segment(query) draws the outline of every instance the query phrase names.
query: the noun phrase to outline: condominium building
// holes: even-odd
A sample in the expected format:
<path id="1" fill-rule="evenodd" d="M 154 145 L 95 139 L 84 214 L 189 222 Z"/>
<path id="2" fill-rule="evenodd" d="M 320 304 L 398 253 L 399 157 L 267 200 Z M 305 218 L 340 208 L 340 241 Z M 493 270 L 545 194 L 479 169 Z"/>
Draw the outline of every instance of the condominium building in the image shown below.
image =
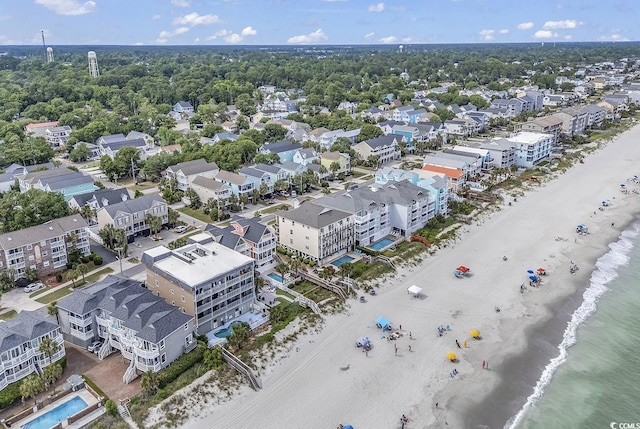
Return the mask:
<path id="1" fill-rule="evenodd" d="M 543 134 L 528 132 L 521 132 L 513 136 L 507 138 L 508 141 L 514 143 L 516 146 L 516 164 L 520 167 L 530 168 L 540 161 L 549 157 L 551 153 L 551 148 L 554 141 L 554 135 L 550 134 Z"/>
<path id="2" fill-rule="evenodd" d="M 49 221 L 44 224 L 16 231 L 0 234 L 0 269 L 6 269 L 13 270 L 15 279 L 24 278 L 27 269 L 36 269 L 40 277 L 62 269 L 67 263 L 69 253 L 76 248 L 82 255 L 86 256 L 90 254 L 90 246 L 86 221 L 78 214 L 77 214 Z"/>
<path id="3" fill-rule="evenodd" d="M 192 316 L 186 315 L 177 308 L 168 304 L 149 290 L 141 286 L 139 282 L 131 279 L 109 275 L 103 280 L 89 287 L 75 291 L 57 302 L 58 318 L 64 339 L 81 347 L 86 347 L 99 338 L 105 341 L 97 353 L 101 360 L 118 349 L 123 357 L 131 362 L 123 376 L 123 383 L 129 383 L 141 372 L 151 371 L 156 372 L 165 367 L 183 354 L 192 350 L 196 346 L 194 321 Z"/>
<path id="4" fill-rule="evenodd" d="M 189 244 L 174 250 L 161 246 L 145 251 L 142 257 L 142 263 L 146 266 L 147 286 L 154 294 L 163 298 L 170 304 L 179 308 L 183 313 L 194 316 L 198 334 L 204 334 L 229 323 L 244 313 L 250 312 L 255 301 L 254 278 L 255 261 L 251 258 L 216 242 L 211 235 L 203 233 L 190 237 Z"/>
<path id="5" fill-rule="evenodd" d="M 41 375 L 43 368 L 62 359 L 66 355 L 61 329 L 52 318 L 46 317 L 35 311 L 22 311 L 10 321 L 0 323 L 0 391 L 9 385 L 24 378 L 33 373 Z M 50 357 L 38 350 L 44 338 L 49 338 L 59 345 L 58 351 Z"/>
<path id="6" fill-rule="evenodd" d="M 292 210 L 276 212 L 276 233 L 278 237 L 278 244 L 304 258 L 310 259 L 322 265 L 334 257 L 352 250 L 355 245 L 355 232 L 354 215 L 344 211 L 320 205 L 315 202 L 307 202 Z"/>

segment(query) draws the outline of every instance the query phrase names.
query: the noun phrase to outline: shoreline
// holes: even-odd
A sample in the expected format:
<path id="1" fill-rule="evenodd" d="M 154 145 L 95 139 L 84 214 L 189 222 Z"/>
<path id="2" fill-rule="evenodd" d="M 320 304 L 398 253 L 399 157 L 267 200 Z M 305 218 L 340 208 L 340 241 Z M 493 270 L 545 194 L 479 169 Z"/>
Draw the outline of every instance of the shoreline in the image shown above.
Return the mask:
<path id="1" fill-rule="evenodd" d="M 349 300 L 346 313 L 325 316 L 322 331 L 302 334 L 285 357 L 274 362 L 261 372 L 263 390 L 255 392 L 243 388 L 231 401 L 219 405 L 205 404 L 193 408 L 190 420 L 180 427 L 197 429 L 203 425 L 203 418 L 214 419 L 219 427 L 260 427 L 267 421 L 271 427 L 327 428 L 350 423 L 356 428 L 399 427 L 399 417 L 404 414 L 410 419 L 407 428 L 450 427 L 470 427 L 465 420 L 474 407 L 504 391 L 498 382 L 517 371 L 517 381 L 524 369 L 510 368 L 509 359 L 520 362 L 532 382 L 528 389 L 532 389 L 548 359 L 559 342 L 565 327 L 546 325 L 556 314 L 568 318 L 579 303 L 570 300 L 585 288 L 596 261 L 640 209 L 640 195 L 621 195 L 618 185 L 637 172 L 640 158 L 633 141 L 640 141 L 640 124 L 587 156 L 584 164 L 577 164 L 555 179 L 528 191 L 511 206 L 504 205 L 471 225 L 464 225 L 456 242 L 425 258 L 419 265 L 401 269 L 365 303 Z M 387 341 L 372 322 L 380 315 L 403 327 L 404 336 L 395 341 Z M 528 288 L 522 295 L 518 287 L 528 276 L 527 271 L 541 266 L 549 271 L 540 288 Z M 355 337 L 370 336 L 374 348 L 367 356 L 354 346 Z M 460 263 L 472 267 L 471 275 L 459 280 L 451 274 Z M 424 297 L 415 300 L 405 289 L 413 283 L 423 288 Z M 591 233 L 586 236 L 578 236 L 574 229 L 578 223 L 586 223 Z M 449 324 L 452 329 L 440 338 L 434 328 Z M 532 344 L 531 337 L 552 339 L 547 346 Z M 489 412 L 486 405 L 472 417 L 483 421 Z M 574 277 L 567 270 L 572 260 L 581 268 Z M 459 360 L 453 365 L 446 358 L 447 352 L 457 352 Z M 540 350 L 524 358 L 518 357 L 532 345 Z M 483 338 L 478 341 L 470 337 L 470 329 L 479 329 Z M 597 209 L 603 198 L 613 203 L 602 212 Z M 454 340 L 468 341 L 468 347 L 458 349 Z M 511 412 L 501 411 L 507 419 L 518 413 L 517 408 Z M 482 370 L 482 360 L 489 361 L 491 371 Z M 536 326 L 545 332 L 537 337 Z M 522 404 L 529 394 L 519 395 Z M 455 368 L 459 375 L 450 375 Z"/>

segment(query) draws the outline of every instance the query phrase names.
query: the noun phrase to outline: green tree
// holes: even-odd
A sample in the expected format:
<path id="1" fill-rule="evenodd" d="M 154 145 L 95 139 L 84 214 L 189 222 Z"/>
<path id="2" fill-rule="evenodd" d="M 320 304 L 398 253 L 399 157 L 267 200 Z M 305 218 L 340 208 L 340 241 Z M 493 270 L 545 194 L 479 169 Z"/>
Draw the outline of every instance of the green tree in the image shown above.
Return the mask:
<path id="1" fill-rule="evenodd" d="M 23 229 L 42 224 L 50 220 L 70 215 L 70 210 L 61 193 L 44 191 L 35 189 L 32 189 L 22 193 L 13 190 L 3 193 L 0 199 L 0 223 L 3 232 L 9 232 Z"/>
<path id="2" fill-rule="evenodd" d="M 168 210 L 168 224 L 173 228 L 178 220 L 180 216 L 180 212 L 169 207 Z"/>
<path id="3" fill-rule="evenodd" d="M 60 345 L 57 342 L 50 338 L 42 338 L 38 351 L 42 353 L 50 360 L 60 349 Z"/>
<path id="4" fill-rule="evenodd" d="M 74 270 L 76 269 L 68 269 L 66 273 L 66 277 L 67 281 L 71 280 L 72 282 L 72 287 L 74 288 L 76 287 L 75 282 L 76 279 L 78 279 L 79 275 L 78 271 Z"/>
<path id="5" fill-rule="evenodd" d="M 357 138 L 357 141 L 360 142 L 372 139 L 383 135 L 381 128 L 375 125 L 369 124 L 362 124 L 360 133 Z"/>
<path id="6" fill-rule="evenodd" d="M 86 161 L 91 155 L 91 152 L 85 143 L 81 142 L 76 145 L 70 153 L 69 156 L 70 160 L 74 162 Z"/>
<path id="7" fill-rule="evenodd" d="M 345 262 L 339 266 L 339 272 L 340 274 L 343 278 L 352 275 L 353 271 L 354 271 L 354 267 L 353 263 L 349 262 Z"/>
<path id="8" fill-rule="evenodd" d="M 52 363 L 44 368 L 42 378 L 44 385 L 44 390 L 46 390 L 56 382 L 62 375 L 63 369 L 59 363 Z"/>
<path id="9" fill-rule="evenodd" d="M 44 389 L 44 384 L 43 379 L 36 374 L 31 374 L 23 379 L 20 385 L 20 393 L 25 400 L 30 398 L 34 398 L 34 404 L 35 406 L 37 395 L 40 394 Z"/>
<path id="10" fill-rule="evenodd" d="M 210 370 L 222 367 L 225 361 L 222 358 L 222 350 L 218 347 L 213 347 L 205 350 L 204 354 L 203 361 L 207 369 Z"/>
<path id="11" fill-rule="evenodd" d="M 276 124 L 267 124 L 263 130 L 264 138 L 266 142 L 276 142 L 284 139 L 287 133 L 286 129 L 280 125 Z"/>
<path id="12" fill-rule="evenodd" d="M 82 278 L 83 284 L 85 281 L 85 273 L 86 275 L 89 271 L 89 269 L 87 265 L 83 264 L 78 264 L 75 268 L 75 269 L 77 272 Z"/>
<path id="13" fill-rule="evenodd" d="M 236 350 L 242 349 L 245 344 L 248 340 L 250 336 L 250 329 L 249 325 L 245 322 L 241 322 L 233 325 L 231 334 L 227 338 L 228 344 Z"/>
<path id="14" fill-rule="evenodd" d="M 279 273 L 281 277 L 283 282 L 284 282 L 285 275 L 289 272 L 289 266 L 287 263 L 283 262 L 280 263 L 275 266 L 275 271 Z"/>
<path id="15" fill-rule="evenodd" d="M 118 150 L 114 157 L 113 161 L 118 177 L 129 176 L 133 176 L 138 169 L 138 165 L 140 161 L 140 153 L 138 149 L 134 147 L 125 146 Z"/>
<path id="16" fill-rule="evenodd" d="M 258 153 L 254 158 L 254 163 L 259 164 L 266 164 L 271 165 L 280 162 L 280 158 L 278 154 L 276 153 L 267 153 L 269 154 Z"/>
<path id="17" fill-rule="evenodd" d="M 158 390 L 160 383 L 159 385 L 160 380 L 157 372 L 147 371 L 142 374 L 141 381 L 141 387 L 145 393 L 150 394 L 154 393 Z"/>
<path id="18" fill-rule="evenodd" d="M 330 163 L 329 169 L 331 172 L 334 179 L 336 175 L 336 174 L 341 168 L 340 163 L 336 161 L 334 161 Z"/>
<path id="19" fill-rule="evenodd" d="M 156 239 L 158 237 L 157 235 L 162 228 L 162 220 L 160 217 L 152 215 L 153 214 L 147 214 L 146 218 L 145 216 L 145 221 L 149 227 L 150 228 L 150 232 L 155 235 Z"/>

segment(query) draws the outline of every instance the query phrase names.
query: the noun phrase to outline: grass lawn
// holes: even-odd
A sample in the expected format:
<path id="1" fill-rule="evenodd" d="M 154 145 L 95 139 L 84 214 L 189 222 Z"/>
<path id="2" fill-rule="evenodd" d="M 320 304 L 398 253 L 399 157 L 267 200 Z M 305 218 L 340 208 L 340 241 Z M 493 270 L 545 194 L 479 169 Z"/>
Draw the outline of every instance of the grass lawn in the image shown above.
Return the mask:
<path id="1" fill-rule="evenodd" d="M 67 286 L 62 286 L 54 291 L 35 300 L 42 304 L 48 304 L 54 301 L 56 301 L 72 293 L 73 289 Z"/>
<path id="2" fill-rule="evenodd" d="M 278 295 L 285 296 L 289 298 L 293 301 L 295 300 L 295 297 L 292 295 L 280 289 L 276 288 L 276 295 Z M 289 301 L 284 300 L 287 302 Z"/>
<path id="3" fill-rule="evenodd" d="M 211 222 L 211 218 L 203 212 L 200 210 L 195 210 L 189 207 L 184 207 L 177 209 L 180 212 L 197 219 L 203 222 L 207 223 Z"/>
<path id="4" fill-rule="evenodd" d="M 0 320 L 7 321 L 11 319 L 17 315 L 17 313 L 15 310 L 11 310 L 11 311 L 1 314 L 0 315 Z"/>
<path id="5" fill-rule="evenodd" d="M 289 210 L 291 207 L 287 204 L 280 204 L 272 206 L 271 206 L 267 208 L 263 209 L 260 210 L 260 213 L 264 215 L 265 214 L 270 214 L 275 212 L 279 210 Z"/>
<path id="6" fill-rule="evenodd" d="M 353 171 L 352 169 L 350 176 L 354 178 L 359 178 L 366 175 L 367 174 L 359 171 Z"/>

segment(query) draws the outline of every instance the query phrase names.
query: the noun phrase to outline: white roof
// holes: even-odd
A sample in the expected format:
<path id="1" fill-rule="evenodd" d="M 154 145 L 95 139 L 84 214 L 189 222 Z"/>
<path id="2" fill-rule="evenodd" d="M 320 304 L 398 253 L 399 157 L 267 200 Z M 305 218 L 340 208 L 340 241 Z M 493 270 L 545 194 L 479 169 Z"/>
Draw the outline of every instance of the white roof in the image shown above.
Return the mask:
<path id="1" fill-rule="evenodd" d="M 553 138 L 553 135 L 549 134 L 545 134 L 529 132 L 521 132 L 513 136 L 508 137 L 507 140 L 518 143 L 533 144 L 541 141 L 546 139 Z"/>
<path id="2" fill-rule="evenodd" d="M 417 295 L 421 293 L 423 289 L 415 285 L 412 285 L 407 289 L 408 293 L 414 294 Z"/>

